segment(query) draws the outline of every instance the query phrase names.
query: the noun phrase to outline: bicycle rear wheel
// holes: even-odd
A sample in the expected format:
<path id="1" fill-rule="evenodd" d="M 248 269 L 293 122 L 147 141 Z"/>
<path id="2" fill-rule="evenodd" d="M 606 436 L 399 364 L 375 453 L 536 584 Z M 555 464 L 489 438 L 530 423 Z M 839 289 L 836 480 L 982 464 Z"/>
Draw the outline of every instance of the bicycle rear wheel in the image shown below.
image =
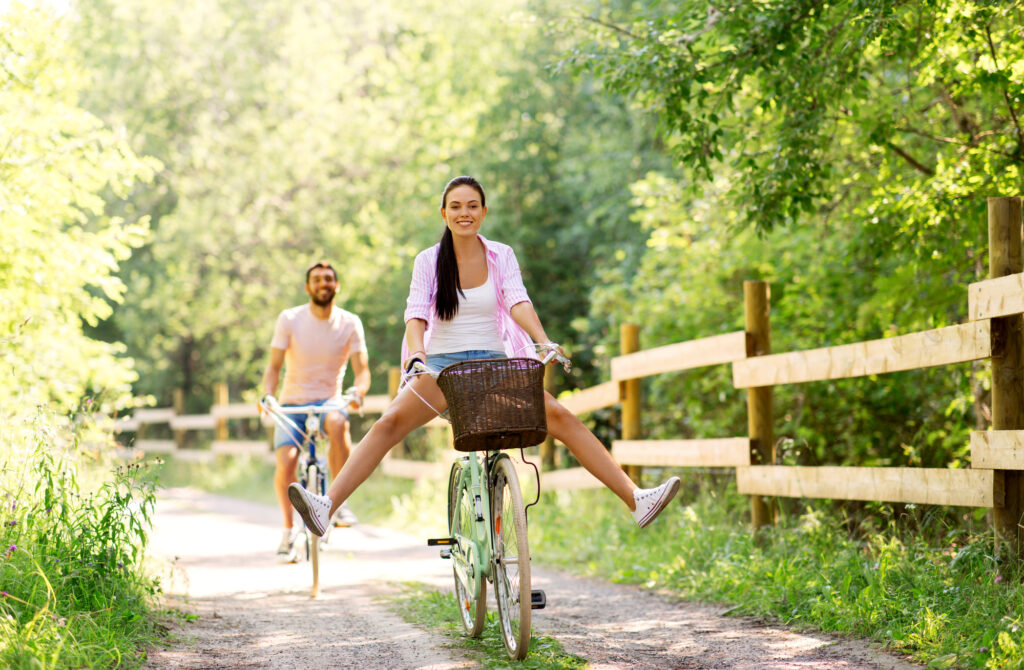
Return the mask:
<path id="1" fill-rule="evenodd" d="M 495 568 L 494 587 L 501 633 L 509 657 L 518 660 L 525 658 L 529 650 L 532 607 L 530 563 L 526 517 L 519 481 L 511 460 L 502 454 L 493 463 L 491 477 L 491 513 Z"/>
<path id="2" fill-rule="evenodd" d="M 320 538 L 311 532 L 307 532 L 308 541 L 307 548 L 307 555 L 311 562 L 313 579 L 311 594 L 311 598 L 317 598 L 319 590 L 319 570 Z M 311 493 L 319 495 L 318 485 L 319 481 L 319 467 L 315 464 L 309 464 L 306 474 L 306 489 Z"/>
<path id="3" fill-rule="evenodd" d="M 452 549 L 453 572 L 455 585 L 455 593 L 460 615 L 460 620 L 467 635 L 478 638 L 483 629 L 486 612 L 486 601 L 485 582 L 482 578 L 477 580 L 479 587 L 471 594 L 463 585 L 459 577 L 456 562 L 469 556 L 473 546 L 457 544 Z M 463 480 L 461 474 L 463 465 L 457 461 L 452 466 L 449 482 L 449 523 L 450 537 L 472 538 L 474 533 L 474 505 L 467 481 Z M 478 571 L 481 566 L 475 566 Z"/>

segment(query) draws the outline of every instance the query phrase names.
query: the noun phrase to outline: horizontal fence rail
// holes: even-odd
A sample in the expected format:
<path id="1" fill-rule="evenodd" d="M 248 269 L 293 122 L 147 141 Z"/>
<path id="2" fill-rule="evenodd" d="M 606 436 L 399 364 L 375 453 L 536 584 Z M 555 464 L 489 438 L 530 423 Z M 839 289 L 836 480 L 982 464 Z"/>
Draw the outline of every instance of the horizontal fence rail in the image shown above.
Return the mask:
<path id="1" fill-rule="evenodd" d="M 968 296 L 969 310 L 969 320 L 976 320 L 1006 316 L 1024 313 L 1024 274 L 1018 273 L 982 281 L 970 284 Z"/>
<path id="2" fill-rule="evenodd" d="M 990 321 L 984 320 L 922 332 L 852 344 L 763 356 L 736 362 L 733 367 L 733 384 L 738 388 L 744 388 L 858 377 L 924 368 L 989 358 L 992 354 Z"/>
<path id="3" fill-rule="evenodd" d="M 617 440 L 613 442 L 612 452 L 615 459 L 622 465 L 693 467 L 732 467 L 750 465 L 750 454 L 751 440 L 747 438 L 719 438 L 715 439 L 672 440 Z"/>
<path id="4" fill-rule="evenodd" d="M 1024 430 L 995 430 L 991 431 L 971 431 L 971 463 L 973 468 L 983 469 L 1024 470 Z"/>
<path id="5" fill-rule="evenodd" d="M 837 466 L 768 466 L 737 467 L 737 486 L 739 493 L 787 497 L 854 500 L 979 507 L 994 507 L 1003 504 L 1003 494 L 1000 479 L 990 470 Z"/>
<path id="6" fill-rule="evenodd" d="M 621 381 L 660 373 L 690 369 L 743 360 L 746 356 L 746 332 L 741 331 L 663 346 L 617 357 L 611 360 L 611 376 L 613 381 Z"/>

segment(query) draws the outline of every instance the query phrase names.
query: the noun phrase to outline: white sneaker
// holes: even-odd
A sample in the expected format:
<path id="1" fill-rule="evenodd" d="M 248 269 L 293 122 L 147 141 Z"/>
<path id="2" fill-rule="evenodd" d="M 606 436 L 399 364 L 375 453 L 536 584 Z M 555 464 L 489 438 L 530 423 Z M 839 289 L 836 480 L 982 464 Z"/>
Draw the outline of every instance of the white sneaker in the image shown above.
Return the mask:
<path id="1" fill-rule="evenodd" d="M 342 503 L 342 504 L 335 513 L 332 520 L 335 527 L 349 527 L 358 523 L 358 518 L 347 505 L 347 503 Z"/>
<path id="2" fill-rule="evenodd" d="M 297 535 L 292 529 L 286 528 L 283 533 L 282 539 L 276 554 L 277 562 L 284 564 L 297 562 L 298 556 L 295 546 Z"/>
<path id="3" fill-rule="evenodd" d="M 288 490 L 288 496 L 293 506 L 301 516 L 307 528 L 318 537 L 322 537 L 327 530 L 330 520 L 330 509 L 333 501 L 327 496 L 321 496 L 308 492 L 297 483 L 290 483 Z"/>
<path id="4" fill-rule="evenodd" d="M 680 484 L 679 478 L 673 476 L 660 486 L 650 489 L 635 489 L 634 494 L 636 509 L 631 513 L 639 526 L 643 528 L 650 524 L 671 501 L 678 491 Z"/>

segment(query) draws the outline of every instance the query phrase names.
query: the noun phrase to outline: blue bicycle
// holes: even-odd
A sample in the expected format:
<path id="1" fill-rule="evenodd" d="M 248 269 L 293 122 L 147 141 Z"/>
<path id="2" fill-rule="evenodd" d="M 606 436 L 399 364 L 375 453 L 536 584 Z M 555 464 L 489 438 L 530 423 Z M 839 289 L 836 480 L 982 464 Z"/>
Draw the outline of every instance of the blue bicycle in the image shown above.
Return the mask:
<path id="1" fill-rule="evenodd" d="M 340 396 L 320 405 L 306 405 L 282 407 L 273 396 L 267 395 L 261 400 L 260 405 L 276 423 L 286 430 L 295 431 L 303 437 L 298 447 L 300 455 L 297 466 L 296 479 L 303 488 L 318 495 L 326 495 L 328 484 L 328 465 L 321 454 L 327 450 L 319 448 L 326 437 L 320 430 L 322 416 L 333 411 L 346 411 L 351 402 L 359 402 L 359 395 L 355 387 L 350 387 Z M 316 598 L 319 592 L 319 553 L 328 539 L 333 523 L 322 537 L 317 537 L 302 524 L 299 532 L 303 535 L 306 560 L 312 564 L 313 578 L 311 597 Z M 292 414 L 306 414 L 303 430 L 288 416 Z"/>

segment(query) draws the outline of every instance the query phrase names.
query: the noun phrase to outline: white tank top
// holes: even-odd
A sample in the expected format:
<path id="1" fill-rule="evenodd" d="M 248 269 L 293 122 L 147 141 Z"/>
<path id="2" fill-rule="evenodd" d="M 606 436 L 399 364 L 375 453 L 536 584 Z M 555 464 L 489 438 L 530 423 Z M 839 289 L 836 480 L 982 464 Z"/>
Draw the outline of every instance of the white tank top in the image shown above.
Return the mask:
<path id="1" fill-rule="evenodd" d="M 487 350 L 504 351 L 505 347 L 498 333 L 497 306 L 496 293 L 489 274 L 486 282 L 477 288 L 463 289 L 464 297 L 460 295 L 458 311 L 451 321 L 438 320 L 428 346 L 427 354 L 437 354 L 473 350 Z"/>

